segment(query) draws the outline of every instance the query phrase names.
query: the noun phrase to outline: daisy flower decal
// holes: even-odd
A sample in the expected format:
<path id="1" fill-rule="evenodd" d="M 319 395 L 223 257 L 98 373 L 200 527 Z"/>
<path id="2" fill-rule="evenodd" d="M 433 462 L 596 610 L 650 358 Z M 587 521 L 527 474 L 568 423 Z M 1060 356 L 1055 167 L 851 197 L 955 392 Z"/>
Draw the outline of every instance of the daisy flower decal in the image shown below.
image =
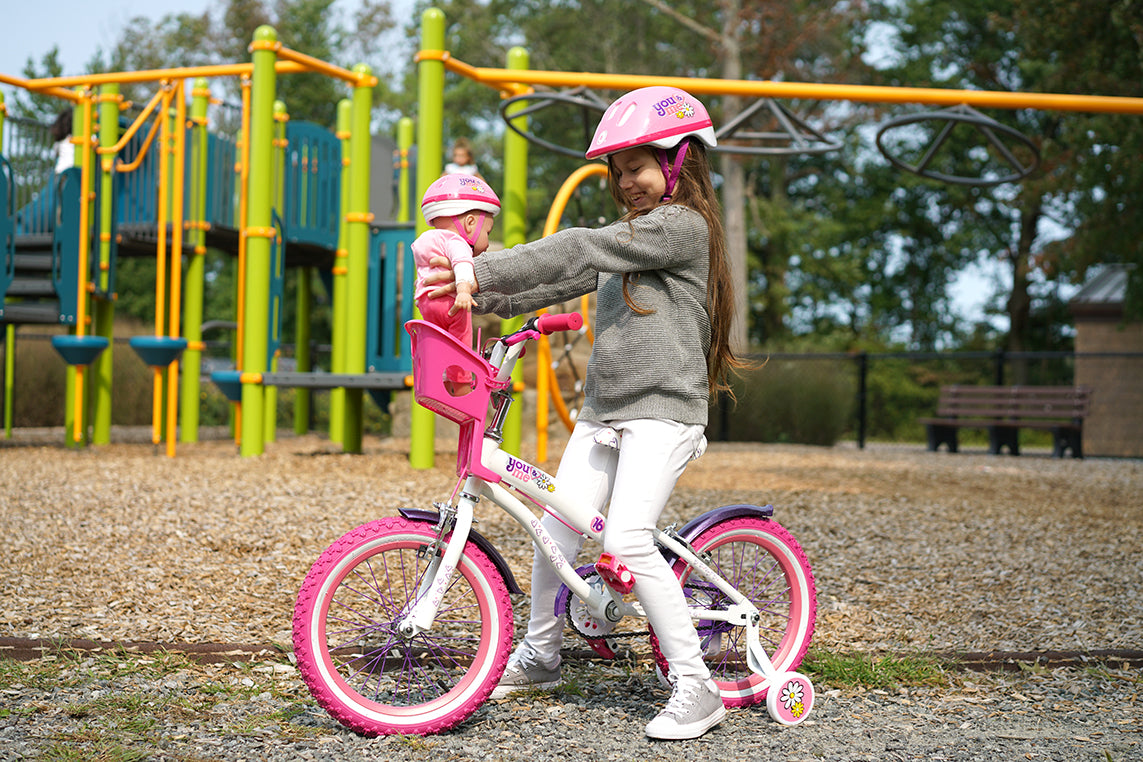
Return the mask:
<path id="1" fill-rule="evenodd" d="M 800 717 L 805 711 L 804 702 L 804 690 L 802 684 L 796 680 L 791 680 L 781 687 L 780 700 L 784 707 L 795 717 Z"/>

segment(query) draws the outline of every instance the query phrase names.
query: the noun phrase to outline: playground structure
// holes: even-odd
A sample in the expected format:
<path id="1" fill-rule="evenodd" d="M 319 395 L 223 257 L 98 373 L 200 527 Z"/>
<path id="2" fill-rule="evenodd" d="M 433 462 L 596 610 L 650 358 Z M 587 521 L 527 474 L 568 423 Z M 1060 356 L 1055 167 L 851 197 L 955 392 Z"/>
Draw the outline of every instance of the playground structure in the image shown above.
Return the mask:
<path id="1" fill-rule="evenodd" d="M 157 81 L 162 86 L 153 109 L 174 119 L 156 119 L 162 150 L 175 158 L 190 142 L 193 161 L 171 161 L 169 188 L 157 203 L 158 259 L 168 270 L 156 285 L 156 351 L 175 352 L 175 359 L 155 358 L 157 406 L 165 373 L 168 451 L 172 455 L 180 343 L 185 340 L 182 437 L 193 442 L 194 424 L 187 418 L 197 394 L 196 352 L 202 352 L 199 248 L 229 231 L 237 246 L 241 283 L 238 368 L 232 375 L 216 374 L 216 381 L 239 403 L 241 455 L 258 455 L 273 430 L 274 387 L 331 388 L 331 436 L 352 453 L 360 450 L 362 389 L 406 389 L 409 357 L 398 328 L 412 313 L 408 287 L 412 268 L 399 264 L 413 234 L 425 230 L 424 220 L 386 230 L 375 224 L 369 212 L 369 109 L 374 79 L 367 66 L 347 71 L 280 46 L 272 29 L 263 26 L 256 35 L 249 64 L 27 81 L 0 75 L 0 81 L 64 98 L 80 106 L 74 141 L 83 146 L 81 167 L 60 188 L 78 187 L 90 204 L 80 205 L 81 234 L 73 247 L 77 254 L 75 293 L 73 335 L 60 348 L 73 354 L 69 376 L 69 426 L 77 443 L 86 430 L 84 368 L 92 365 L 99 380 L 93 398 L 96 442 L 106 441 L 101 416 L 105 379 L 99 339 L 109 339 L 116 245 L 127 239 L 115 231 L 128 205 L 112 189 L 120 170 L 106 158 L 122 148 L 117 136 L 115 84 L 128 81 Z M 505 98 L 502 114 L 505 120 L 502 233 L 505 246 L 524 243 L 528 142 L 555 149 L 527 131 L 529 102 L 562 100 L 601 112 L 603 101 L 587 93 L 661 85 L 677 86 L 697 95 L 749 96 L 760 100 L 718 131 L 720 141 L 735 137 L 728 150 L 744 153 L 828 151 L 830 140 L 810 130 L 809 138 L 825 147 L 807 145 L 807 127 L 775 107 L 774 98 L 788 98 L 944 106 L 946 111 L 909 116 L 901 125 L 928 120 L 975 125 L 1014 167 L 1003 183 L 1025 176 L 1035 168 L 998 144 L 1004 136 L 1028 143 L 973 108 L 1032 109 L 1143 114 L 1143 98 L 1017 93 L 541 71 L 529 70 L 526 49 L 509 50 L 506 69 L 477 68 L 453 58 L 445 48 L 445 15 L 432 7 L 422 15 L 421 50 L 417 53 L 419 117 L 416 126 L 416 192 L 423 193 L 443 167 L 442 112 L 446 71 L 488 86 Z M 350 84 L 353 97 L 338 104 L 338 135 L 341 162 L 336 203 L 306 209 L 308 226 L 280 213 L 299 199 L 331 198 L 270 181 L 296 160 L 283 158 L 282 143 L 294 148 L 299 134 L 293 124 L 278 132 L 285 106 L 275 107 L 275 76 L 315 70 Z M 295 250 L 332 251 L 328 278 L 334 306 L 332 373 L 311 374 L 304 352 L 308 289 L 299 289 L 298 374 L 274 373 L 276 309 L 281 300 L 279 275 Z M 233 194 L 221 193 L 225 203 L 212 207 L 211 173 L 195 174 L 222 144 L 201 125 L 207 79 L 220 76 L 243 77 L 243 131 L 230 149 L 237 169 Z M 537 421 L 539 460 L 545 459 L 549 393 L 565 423 L 572 423 L 555 390 L 549 347 L 541 345 Z M 788 150 L 742 145 L 763 136 L 747 131 L 747 119 L 761 104 L 776 115 L 792 144 Z M 409 461 L 416 469 L 433 466 L 434 416 L 414 405 Z M 580 181 L 607 172 L 604 165 L 593 162 L 569 177 L 549 212 L 545 235 L 557 229 L 563 206 Z M 505 450 L 518 451 L 521 426 L 517 404 L 505 427 Z M 397 143 L 403 158 L 414 143 L 412 121 L 401 122 Z M 194 78 L 189 132 L 177 128 L 185 122 L 183 86 Z M 0 275 L 0 321 L 17 324 L 3 298 L 7 268 Z M 927 175 L 926 157 L 917 162 L 893 161 L 899 168 Z M 182 283 L 183 230 L 193 248 Z M 100 106 L 99 147 L 95 149 L 94 108 Z M 928 174 L 941 181 L 976 181 Z M 302 230 L 311 230 L 321 241 L 306 240 Z M 156 438 L 163 426 L 156 406 Z M 515 329 L 518 319 L 501 326 L 505 332 Z"/>
<path id="2" fill-rule="evenodd" d="M 405 388 L 410 358 L 399 327 L 412 316 L 411 225 L 376 224 L 369 210 L 370 154 L 369 113 L 375 79 L 367 66 L 347 71 L 282 47 L 269 26 L 257 31 L 251 63 L 28 81 L 0 75 L 0 82 L 59 97 L 75 105 L 76 166 L 50 179 L 34 200 L 47 211 L 38 215 L 12 204 L 19 180 L 4 157 L 0 209 L 0 319 L 6 329 L 6 425 L 11 426 L 12 351 L 16 325 L 31 323 L 67 325 L 71 332 L 52 341 L 68 363 L 67 427 L 69 443 L 110 441 L 110 353 L 116 262 L 120 256 L 156 256 L 155 336 L 135 337 L 130 344 L 155 373 L 153 440 L 158 444 L 165 430 L 168 455 L 173 455 L 176 427 L 183 441 L 197 441 L 202 343 L 203 263 L 207 245 L 237 255 L 236 371 L 215 373 L 215 380 L 236 405 L 235 423 L 242 455 L 258 454 L 274 435 L 275 390 L 280 385 L 299 386 L 295 414 L 299 425 L 308 420 L 309 388 L 338 388 L 331 406 L 331 433 L 349 451 L 359 451 L 362 433 L 362 393 Z M 338 104 L 338 133 L 305 122 L 289 122 L 285 105 L 274 100 L 276 75 L 315 70 L 350 83 L 354 96 Z M 310 288 L 317 272 L 335 301 L 332 373 L 313 373 L 309 352 Z M 242 124 L 237 139 L 208 131 L 209 77 L 242 77 Z M 280 338 L 284 268 L 299 267 L 297 373 L 275 374 Z M 158 82 L 158 92 L 120 135 L 122 103 L 117 93 L 123 82 Z M 402 155 L 407 155 L 412 130 L 405 128 Z M 185 86 L 193 81 L 188 117 Z"/>

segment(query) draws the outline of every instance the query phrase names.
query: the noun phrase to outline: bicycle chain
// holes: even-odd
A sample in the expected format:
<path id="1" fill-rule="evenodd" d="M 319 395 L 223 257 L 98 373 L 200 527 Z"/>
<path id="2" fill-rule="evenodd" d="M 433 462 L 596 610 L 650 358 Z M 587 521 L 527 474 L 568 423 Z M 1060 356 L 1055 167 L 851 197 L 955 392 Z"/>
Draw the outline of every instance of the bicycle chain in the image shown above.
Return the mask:
<path id="1" fill-rule="evenodd" d="M 569 626 L 575 633 L 587 640 L 623 639 L 637 637 L 645 637 L 649 635 L 649 630 L 645 630 L 632 632 L 621 632 L 623 633 L 612 632 L 602 636 L 589 634 L 580 629 L 572 617 L 570 604 L 565 616 Z"/>
<path id="2" fill-rule="evenodd" d="M 579 599 L 572 593 L 568 599 L 565 611 L 565 619 L 572 630 L 586 640 L 606 640 L 611 638 L 622 639 L 637 637 L 645 637 L 649 635 L 649 630 L 619 633 L 613 632 L 601 636 L 597 634 L 589 634 L 581 629 L 573 616 L 574 601 Z M 592 578 L 601 582 L 598 573 L 591 571 L 581 576 L 586 580 L 593 581 Z"/>

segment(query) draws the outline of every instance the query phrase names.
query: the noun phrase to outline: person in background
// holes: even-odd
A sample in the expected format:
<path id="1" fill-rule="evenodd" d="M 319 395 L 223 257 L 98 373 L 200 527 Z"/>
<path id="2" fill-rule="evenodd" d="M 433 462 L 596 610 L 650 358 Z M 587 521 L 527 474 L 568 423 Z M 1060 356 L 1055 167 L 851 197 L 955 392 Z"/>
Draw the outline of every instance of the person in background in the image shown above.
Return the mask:
<path id="1" fill-rule="evenodd" d="M 470 142 L 466 138 L 460 137 L 454 143 L 451 150 L 451 161 L 445 165 L 444 175 L 457 174 L 462 174 L 474 176 L 483 179 L 479 172 L 475 162 Z"/>
<path id="2" fill-rule="evenodd" d="M 73 110 L 69 108 L 60 112 L 50 129 L 50 135 L 53 142 L 52 153 L 56 156 L 55 173 L 58 174 L 75 165 L 75 145 L 71 141 L 73 126 Z"/>

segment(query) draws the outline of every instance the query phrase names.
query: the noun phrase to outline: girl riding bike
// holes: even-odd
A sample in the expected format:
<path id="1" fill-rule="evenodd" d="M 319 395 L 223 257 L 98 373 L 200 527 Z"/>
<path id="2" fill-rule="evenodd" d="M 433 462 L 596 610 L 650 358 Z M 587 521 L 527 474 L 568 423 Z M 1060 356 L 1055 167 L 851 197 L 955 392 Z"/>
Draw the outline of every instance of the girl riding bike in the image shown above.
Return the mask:
<path id="1" fill-rule="evenodd" d="M 727 343 L 734 303 L 719 204 L 712 185 L 706 149 L 715 145 L 713 125 L 702 103 L 681 89 L 660 86 L 638 89 L 619 98 L 605 111 L 585 156 L 608 160 L 610 192 L 624 214 L 618 222 L 601 229 L 568 229 L 532 243 L 482 255 L 474 263 L 478 311 L 509 317 L 596 292 L 595 342 L 588 365 L 584 403 L 556 473 L 559 483 L 580 485 L 585 503 L 608 514 L 603 552 L 617 577 L 628 572 L 667 662 L 673 691 L 664 709 L 644 728 L 648 737 L 683 740 L 700 736 L 723 720 L 725 708 L 709 671 L 679 581 L 653 541 L 652 532 L 686 463 L 704 452 L 710 393 L 727 388 L 727 372 L 742 365 Z M 560 579 L 538 551 L 532 571 L 531 612 L 527 631 L 492 696 L 498 698 L 516 691 L 553 686 L 559 682 L 563 621 L 554 611 Z M 583 536 L 550 514 L 542 522 L 568 560 L 576 558 Z M 455 287 L 450 283 L 435 291 L 443 296 Z"/>

